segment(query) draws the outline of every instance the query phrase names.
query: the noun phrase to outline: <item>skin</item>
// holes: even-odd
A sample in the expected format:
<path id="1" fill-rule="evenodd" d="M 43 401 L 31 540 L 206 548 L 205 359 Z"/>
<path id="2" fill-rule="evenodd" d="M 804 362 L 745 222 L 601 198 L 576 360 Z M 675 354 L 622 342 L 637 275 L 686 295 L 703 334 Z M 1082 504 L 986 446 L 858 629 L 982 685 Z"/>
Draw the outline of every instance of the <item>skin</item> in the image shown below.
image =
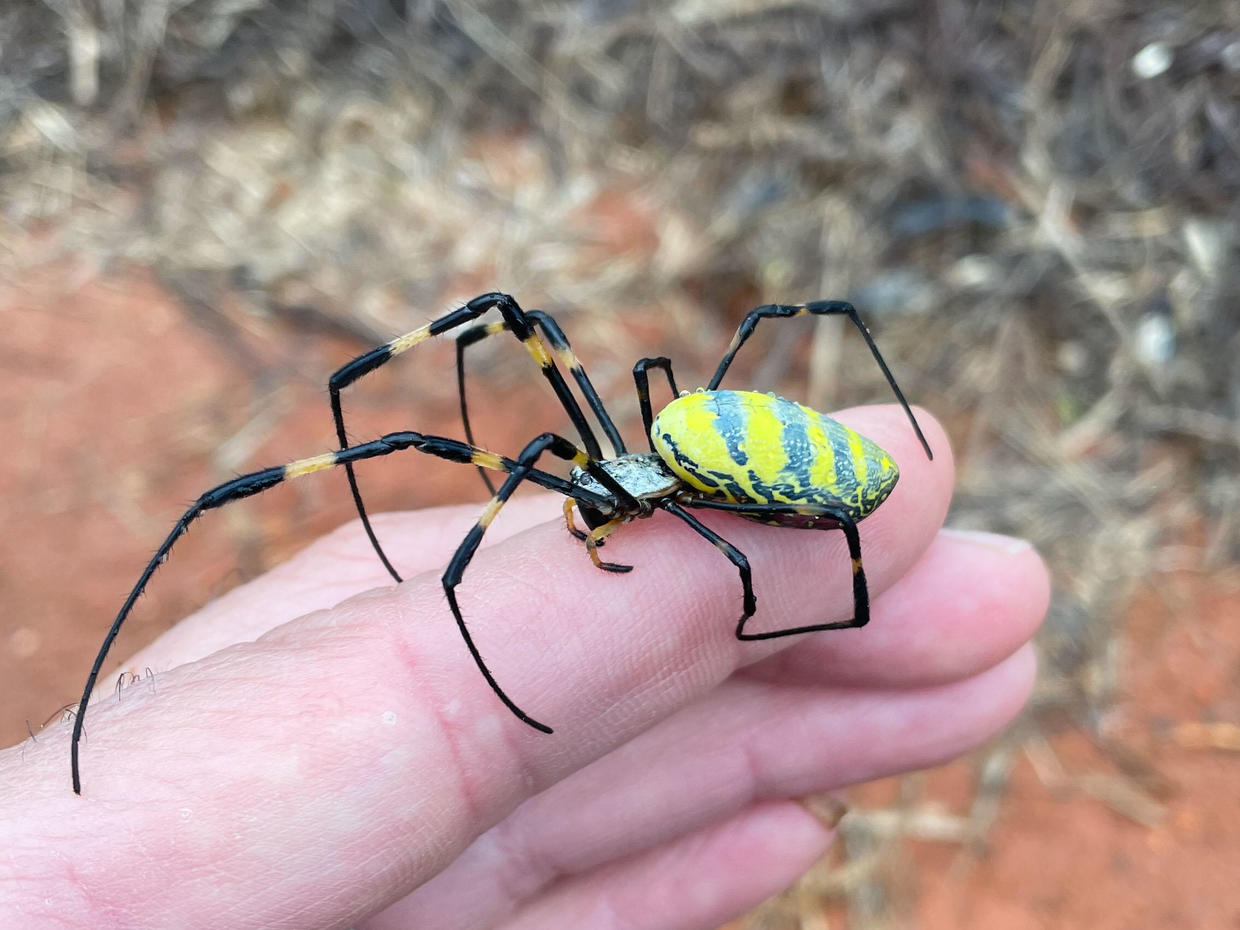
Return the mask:
<path id="1" fill-rule="evenodd" d="M 451 508 L 379 517 L 376 529 L 410 578 L 391 587 L 356 523 L 322 539 L 280 568 L 205 607 L 124 666 L 157 674 L 117 693 L 101 686 L 87 722 L 82 798 L 69 790 L 67 723 L 0 755 L 0 924 L 60 928 L 556 928 L 713 928 L 790 883 L 828 847 L 832 829 L 799 799 L 951 758 L 993 735 L 1017 713 L 1031 690 L 1035 662 L 1028 642 L 1047 608 L 1048 580 L 1040 558 L 1017 539 L 941 531 L 953 479 L 948 441 L 930 416 L 917 413 L 937 456 L 926 462 L 899 408 L 854 409 L 838 416 L 895 455 L 903 474 L 893 496 L 861 526 L 874 612 L 867 628 L 743 644 L 732 637 L 741 591 L 733 567 L 689 529 L 665 514 L 625 527 L 608 541 L 608 557 L 637 566 L 623 577 L 597 571 L 558 519 L 559 500 L 532 494 L 504 508 L 459 590 L 465 617 L 499 679 L 518 701 L 557 730 L 551 737 L 525 728 L 500 705 L 470 661 L 443 600 L 438 574 L 479 508 Z M 847 557 L 841 533 L 766 528 L 728 515 L 702 516 L 750 556 L 759 603 L 755 629 L 843 618 L 850 608 Z"/>

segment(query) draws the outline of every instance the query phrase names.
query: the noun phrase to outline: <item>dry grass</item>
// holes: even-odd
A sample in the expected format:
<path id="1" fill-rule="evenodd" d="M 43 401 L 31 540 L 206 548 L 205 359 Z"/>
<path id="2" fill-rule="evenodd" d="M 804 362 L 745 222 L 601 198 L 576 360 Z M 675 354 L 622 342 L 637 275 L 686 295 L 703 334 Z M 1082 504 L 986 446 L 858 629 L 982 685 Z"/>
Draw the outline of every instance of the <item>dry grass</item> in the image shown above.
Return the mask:
<path id="1" fill-rule="evenodd" d="M 89 269 L 130 263 L 151 267 L 221 339 L 266 315 L 375 343 L 494 283 L 554 310 L 569 310 L 581 354 L 597 360 L 604 394 L 623 396 L 630 360 L 655 347 L 704 372 L 743 310 L 763 301 L 847 296 L 868 315 L 906 390 L 950 424 L 962 467 L 955 523 L 1030 536 L 1053 565 L 1057 594 L 1042 640 L 1045 673 L 1030 716 L 981 761 L 971 816 L 953 819 L 925 805 L 912 782 L 905 805 L 845 820 L 845 861 L 750 921 L 753 928 L 805 927 L 820 898 L 845 902 L 854 928 L 890 926 L 899 903 L 899 840 L 923 834 L 970 845 L 985 836 L 1015 752 L 1037 759 L 1042 732 L 1067 720 L 1096 734 L 1118 680 L 1116 618 L 1135 584 L 1162 570 L 1234 568 L 1240 548 L 1237 212 L 1240 201 L 1240 7 L 1231 2 L 787 2 L 547 3 L 345 0 L 276 6 L 257 0 L 89 3 L 60 0 L 0 12 L 1 266 L 6 277 L 70 256 Z M 877 374 L 828 323 L 807 347 L 769 333 L 746 373 L 761 387 L 787 386 L 820 407 L 881 394 Z M 1117 806 L 1133 786 L 1108 786 Z"/>

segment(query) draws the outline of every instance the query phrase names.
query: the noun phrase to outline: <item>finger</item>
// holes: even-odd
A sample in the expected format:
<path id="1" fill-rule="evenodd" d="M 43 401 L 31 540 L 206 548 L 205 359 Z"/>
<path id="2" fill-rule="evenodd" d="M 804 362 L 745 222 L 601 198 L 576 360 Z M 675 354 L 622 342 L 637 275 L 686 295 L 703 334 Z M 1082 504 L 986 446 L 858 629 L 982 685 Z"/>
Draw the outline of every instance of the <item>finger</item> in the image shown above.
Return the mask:
<path id="1" fill-rule="evenodd" d="M 585 927 L 597 930 L 712 930 L 792 884 L 828 848 L 833 832 L 802 806 L 792 801 L 757 804 L 726 821 L 555 887 L 501 926 L 506 930 L 544 930 Z"/>
<path id="2" fill-rule="evenodd" d="M 793 646 L 746 669 L 744 674 L 765 680 L 873 687 L 915 687 L 958 680 L 981 672 L 1015 651 L 1032 637 L 1045 615 L 1049 603 L 1050 581 L 1044 562 L 1026 541 L 1010 537 L 943 530 L 913 567 L 874 601 L 871 622 L 860 635 L 803 636 Z"/>
<path id="3" fill-rule="evenodd" d="M 235 643 L 251 641 L 282 624 L 316 610 L 331 608 L 349 597 L 374 588 L 391 586 L 392 579 L 378 558 L 359 521 L 352 521 L 313 543 L 285 563 L 214 600 L 121 664 L 123 669 L 136 674 L 147 668 L 163 670 L 201 658 Z M 377 514 L 370 518 L 376 532 L 406 578 L 443 567 L 479 515 L 480 505 L 465 505 L 402 513 Z M 504 516 L 487 535 L 483 545 L 492 546 L 546 520 L 549 513 L 558 513 L 558 496 L 539 494 L 515 499 L 504 509 Z M 158 582 L 176 583 L 162 576 L 176 573 L 175 561 L 160 573 Z"/>
<path id="4" fill-rule="evenodd" d="M 158 677 L 154 687 L 101 698 L 93 708 L 83 754 L 86 801 L 74 797 L 65 786 L 66 731 L 46 731 L 37 744 L 1 757 L 0 839 L 22 844 L 34 871 L 63 876 L 64 844 L 43 835 L 48 823 L 70 825 L 74 870 L 71 898 L 45 893 L 87 924 L 104 904 L 143 926 L 193 927 L 218 901 L 214 875 L 231 876 L 236 926 L 272 926 L 296 917 L 305 924 L 345 925 L 390 903 L 440 870 L 474 838 L 527 797 L 600 756 L 714 687 L 737 667 L 787 643 L 737 644 L 730 634 L 740 601 L 738 587 L 719 587 L 720 555 L 675 521 L 654 519 L 634 526 L 622 541 L 643 569 L 626 577 L 597 572 L 558 526 L 539 526 L 480 554 L 461 588 L 461 604 L 478 640 L 508 690 L 556 724 L 552 739 L 514 722 L 472 667 L 445 610 L 439 580 L 425 577 L 365 594 Z M 945 437 L 926 421 L 939 456 L 926 463 L 902 418 L 879 407 L 850 415 L 902 462 L 902 485 L 867 523 L 867 563 L 876 593 L 918 559 L 938 529 L 952 484 Z M 715 521 L 746 552 L 785 621 L 852 611 L 848 561 L 837 544 L 809 545 L 836 534 L 782 531 L 724 517 Z M 547 565 L 564 566 L 553 583 Z"/>
<path id="5" fill-rule="evenodd" d="M 863 637 L 811 636 L 748 669 L 747 673 L 771 679 L 910 686 L 954 680 L 980 671 L 1016 649 L 1031 636 L 1049 604 L 1049 578 L 1042 560 L 1026 541 L 1009 536 L 943 530 L 917 563 L 872 605 L 872 620 Z M 161 670 L 191 661 L 235 643 L 254 639 L 271 628 L 310 611 L 330 607 L 357 593 L 389 582 L 358 522 L 352 522 L 312 544 L 289 562 L 215 600 L 122 664 L 134 674 L 145 668 Z M 407 513 L 377 515 L 373 520 L 412 571 L 428 570 L 445 564 L 456 544 L 476 519 L 476 506 L 457 506 Z M 541 494 L 514 501 L 515 513 L 504 510 L 503 535 L 485 542 L 492 545 L 542 521 L 559 497 Z M 994 621 L 1015 603 L 1025 606 L 998 626 Z"/>
<path id="6" fill-rule="evenodd" d="M 135 675 L 147 668 L 161 670 L 201 658 L 234 643 L 250 641 L 281 624 L 315 610 L 333 607 L 349 596 L 392 583 L 358 521 L 353 521 L 314 543 L 287 562 L 259 578 L 229 592 L 182 621 L 120 666 Z M 372 518 L 374 528 L 407 577 L 444 566 L 477 517 L 479 506 L 432 508 L 412 513 L 381 514 Z M 555 516 L 550 522 L 560 525 L 558 496 L 540 494 L 516 499 L 504 507 L 504 515 L 484 537 L 484 545 L 492 545 Z M 840 418 L 863 430 L 874 430 L 868 418 L 880 415 L 881 428 L 871 436 L 878 440 L 883 430 L 898 437 L 908 431 L 898 409 L 878 407 L 842 412 Z M 826 542 L 836 562 L 847 557 L 841 538 Z M 726 562 L 717 566 L 721 584 L 734 584 L 729 575 L 732 569 Z M 907 466 L 896 495 L 908 496 Z M 819 534 L 805 534 L 817 537 L 805 543 L 822 548 L 825 539 Z M 868 541 L 874 519 L 862 524 Z M 939 442 L 940 457 L 950 451 L 945 441 Z M 895 510 L 889 501 L 883 508 Z M 920 449 L 910 453 L 920 458 Z"/>
<path id="7" fill-rule="evenodd" d="M 449 868 L 387 911 L 370 929 L 433 925 L 441 930 L 490 925 L 556 883 L 663 844 L 737 814 L 756 800 L 776 801 L 819 794 L 878 777 L 933 765 L 973 748 L 1000 730 L 1020 711 L 1032 689 L 1035 667 L 1032 649 L 1027 648 L 971 679 L 951 684 L 880 692 L 787 686 L 736 678 L 636 739 L 522 804 L 509 818 L 479 838 Z M 686 803 L 686 786 L 692 786 L 693 804 Z"/>

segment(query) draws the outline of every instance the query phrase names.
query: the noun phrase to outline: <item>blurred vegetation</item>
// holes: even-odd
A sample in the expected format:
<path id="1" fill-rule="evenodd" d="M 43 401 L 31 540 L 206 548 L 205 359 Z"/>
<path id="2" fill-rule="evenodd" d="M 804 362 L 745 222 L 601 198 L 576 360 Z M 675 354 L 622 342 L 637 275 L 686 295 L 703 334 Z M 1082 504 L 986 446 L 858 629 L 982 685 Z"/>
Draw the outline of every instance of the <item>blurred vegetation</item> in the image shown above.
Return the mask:
<path id="1" fill-rule="evenodd" d="M 1014 749 L 1067 722 L 1106 740 L 1100 725 L 1121 673 L 1117 617 L 1136 584 L 1169 570 L 1223 571 L 1240 557 L 1240 323 L 1237 228 L 1240 205 L 1240 5 L 1230 2 L 963 2 L 959 0 L 703 0 L 521 3 L 496 0 L 310 0 L 47 0 L 0 10 L 0 267 L 7 278 L 70 255 L 99 269 L 130 265 L 152 268 L 200 324 L 223 337 L 255 316 L 376 344 L 472 294 L 497 286 L 565 315 L 606 396 L 628 396 L 627 365 L 646 351 L 676 355 L 679 370 L 707 373 L 743 312 L 756 303 L 839 296 L 854 301 L 871 323 L 907 394 L 944 419 L 957 445 L 961 480 L 953 522 L 1031 537 L 1053 566 L 1057 592 L 1042 639 L 1044 674 L 1030 715 L 978 763 L 978 800 L 969 819 L 944 825 L 876 810 L 845 820 L 849 864 L 811 876 L 809 887 L 753 918 L 753 927 L 787 927 L 812 896 L 845 901 L 854 927 L 881 926 L 898 899 L 876 854 L 905 834 L 977 839 L 990 823 Z M 787 390 L 819 407 L 886 397 L 877 371 L 830 320 L 814 330 L 760 333 L 745 373 L 756 386 Z"/>

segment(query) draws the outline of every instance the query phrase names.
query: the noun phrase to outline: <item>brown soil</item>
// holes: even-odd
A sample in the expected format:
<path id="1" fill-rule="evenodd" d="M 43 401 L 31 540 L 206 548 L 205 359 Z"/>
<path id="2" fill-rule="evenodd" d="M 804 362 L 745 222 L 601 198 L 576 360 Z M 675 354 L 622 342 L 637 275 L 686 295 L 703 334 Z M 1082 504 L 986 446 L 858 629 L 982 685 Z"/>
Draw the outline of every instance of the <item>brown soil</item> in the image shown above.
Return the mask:
<path id="1" fill-rule="evenodd" d="M 1240 927 L 1240 726 L 1240 591 L 1200 576 L 1180 576 L 1164 593 L 1147 592 L 1128 612 L 1124 694 L 1102 728 L 1107 741 L 1099 746 L 1073 727 L 1049 739 L 1051 753 L 1038 753 L 1041 773 L 1025 758 L 1016 766 L 983 854 L 975 857 L 944 846 L 924 845 L 916 848 L 919 925 L 929 928 L 958 928 L 1138 930 Z M 1048 771 L 1045 763 L 1055 758 L 1063 769 Z M 951 779 L 950 770 L 934 777 Z"/>

